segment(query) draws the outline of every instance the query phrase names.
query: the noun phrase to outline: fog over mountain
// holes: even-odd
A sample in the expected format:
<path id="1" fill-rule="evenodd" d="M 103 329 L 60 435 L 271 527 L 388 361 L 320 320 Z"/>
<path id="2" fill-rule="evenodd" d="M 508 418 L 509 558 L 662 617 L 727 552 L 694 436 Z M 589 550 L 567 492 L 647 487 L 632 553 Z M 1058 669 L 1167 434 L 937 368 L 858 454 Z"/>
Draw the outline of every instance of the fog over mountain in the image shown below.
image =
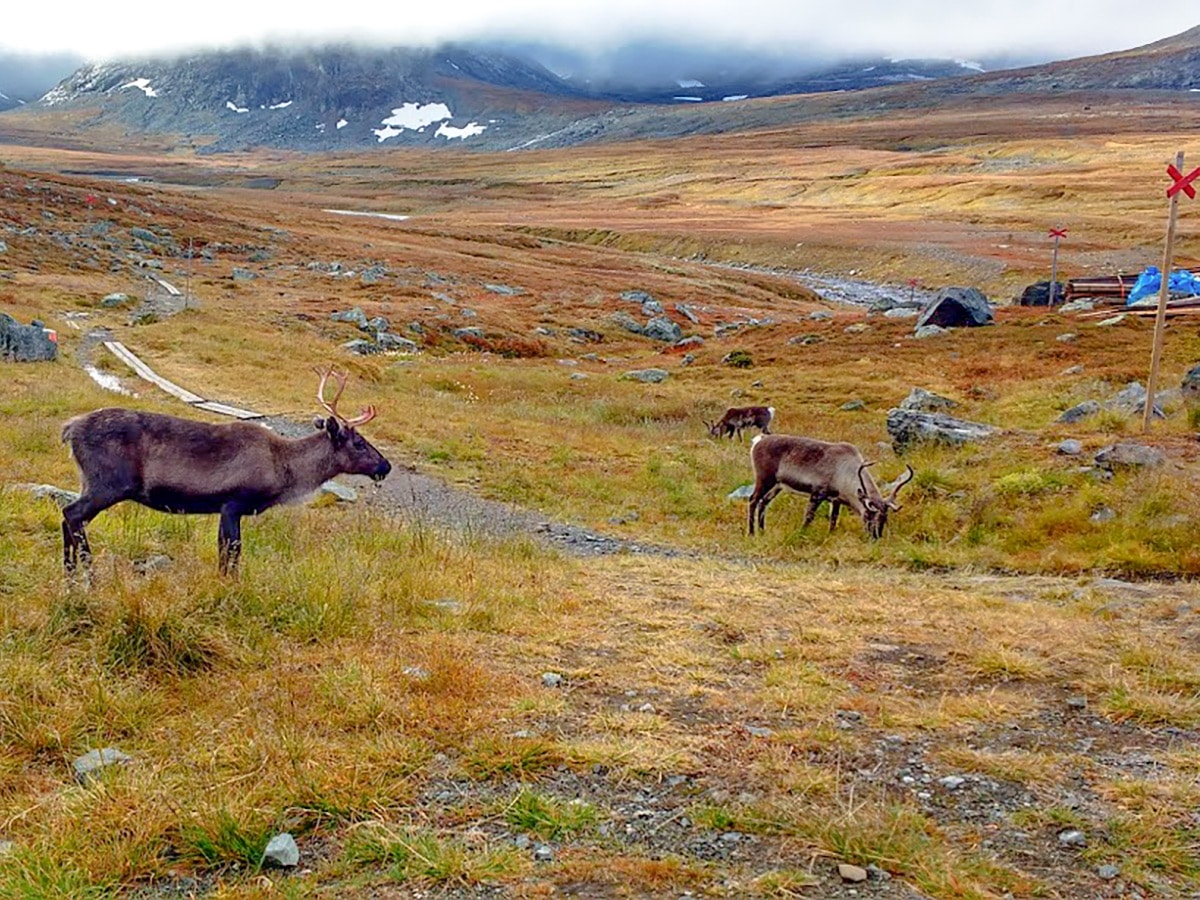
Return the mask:
<path id="1" fill-rule="evenodd" d="M 72 53 L 38 54 L 17 53 L 0 50 L 0 110 L 11 109 L 34 101 L 84 63 L 83 57 Z"/>

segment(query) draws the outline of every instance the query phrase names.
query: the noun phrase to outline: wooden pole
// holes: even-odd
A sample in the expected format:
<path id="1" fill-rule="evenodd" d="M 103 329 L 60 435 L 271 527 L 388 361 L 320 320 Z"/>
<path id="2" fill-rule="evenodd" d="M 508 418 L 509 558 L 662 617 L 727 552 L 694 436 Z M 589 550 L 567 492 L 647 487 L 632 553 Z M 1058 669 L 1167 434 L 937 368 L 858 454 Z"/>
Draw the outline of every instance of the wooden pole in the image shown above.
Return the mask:
<path id="1" fill-rule="evenodd" d="M 1057 261 L 1059 245 L 1059 236 L 1055 233 L 1052 260 L 1052 267 L 1049 296 L 1048 301 L 1048 306 L 1055 306 L 1057 279 Z"/>
<path id="2" fill-rule="evenodd" d="M 1153 416 L 1159 368 L 1163 349 L 1167 302 L 1169 294 L 1169 279 L 1173 257 L 1173 248 L 1180 191 L 1176 191 L 1170 198 L 1168 224 L 1161 275 L 1161 281 L 1155 325 L 1152 352 L 1143 420 L 1143 433 L 1149 433 Z M 1179 172 L 1183 170 L 1184 152 L 1178 150 L 1174 166 Z"/>

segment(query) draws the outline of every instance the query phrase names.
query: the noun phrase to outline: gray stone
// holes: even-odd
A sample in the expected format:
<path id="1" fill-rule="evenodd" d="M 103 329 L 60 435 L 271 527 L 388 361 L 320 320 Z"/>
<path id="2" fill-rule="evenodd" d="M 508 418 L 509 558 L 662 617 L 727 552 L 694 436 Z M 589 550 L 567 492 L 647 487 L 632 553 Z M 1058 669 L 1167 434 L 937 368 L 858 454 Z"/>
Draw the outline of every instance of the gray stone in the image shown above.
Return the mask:
<path id="1" fill-rule="evenodd" d="M 680 326 L 665 316 L 659 316 L 649 320 L 643 330 L 644 335 L 655 340 L 671 343 L 679 341 L 682 337 L 682 330 Z"/>
<path id="2" fill-rule="evenodd" d="M 453 329 L 452 334 L 457 337 L 461 338 L 468 337 L 477 338 L 481 339 L 485 337 L 484 329 L 477 327 L 462 327 Z"/>
<path id="3" fill-rule="evenodd" d="M 1127 317 L 1125 313 L 1120 313 L 1116 315 L 1105 319 L 1096 323 L 1096 327 L 1110 327 L 1121 323 L 1126 320 Z"/>
<path id="4" fill-rule="evenodd" d="M 902 307 L 898 306 L 887 310 L 883 313 L 884 318 L 895 319 L 917 318 L 920 314 L 920 310 L 910 307 Z"/>
<path id="5" fill-rule="evenodd" d="M 131 298 L 126 293 L 117 292 L 106 295 L 100 302 L 100 306 L 104 308 L 113 308 L 126 305 L 131 302 Z"/>
<path id="6" fill-rule="evenodd" d="M 643 302 L 642 307 L 642 315 L 651 316 L 657 316 L 664 314 L 664 308 L 660 302 L 653 299 Z"/>
<path id="7" fill-rule="evenodd" d="M 1120 875 L 1120 870 L 1118 866 L 1110 864 L 1105 864 L 1097 868 L 1097 875 L 1101 880 L 1112 881 Z"/>
<path id="8" fill-rule="evenodd" d="M 58 346 L 56 341 L 52 340 L 47 330 L 39 325 L 22 325 L 11 316 L 5 313 L 0 313 L 0 358 L 15 362 L 53 361 L 57 357 Z"/>
<path id="9" fill-rule="evenodd" d="M 770 727 L 751 725 L 746 725 L 745 730 L 752 736 L 760 738 L 769 738 L 774 736 L 775 732 Z"/>
<path id="10" fill-rule="evenodd" d="M 731 491 L 727 496 L 727 500 L 733 501 L 748 500 L 752 494 L 754 489 L 752 484 L 745 484 Z"/>
<path id="11" fill-rule="evenodd" d="M 922 326 L 918 325 L 914 332 L 913 337 L 917 339 L 926 339 L 936 337 L 947 333 L 947 329 L 937 325 L 926 325 Z"/>
<path id="12" fill-rule="evenodd" d="M 919 387 L 913 387 L 909 394 L 899 405 L 899 409 L 927 412 L 937 412 L 952 409 L 960 405 L 955 401 Z"/>
<path id="13" fill-rule="evenodd" d="M 1069 424 L 1078 422 L 1099 412 L 1101 408 L 1100 402 L 1093 400 L 1087 400 L 1066 410 L 1057 418 L 1056 422 Z"/>
<path id="14" fill-rule="evenodd" d="M 349 310 L 331 313 L 330 319 L 334 321 L 351 323 L 363 330 L 367 330 L 367 317 L 361 308 L 356 307 Z"/>
<path id="15" fill-rule="evenodd" d="M 1062 376 L 1071 376 L 1081 374 L 1085 369 L 1084 365 L 1078 364 L 1065 369 L 1059 374 Z"/>
<path id="16" fill-rule="evenodd" d="M 666 370 L 654 368 L 628 371 L 620 376 L 620 380 L 631 380 L 643 383 L 660 383 L 668 378 L 669 374 Z"/>
<path id="17" fill-rule="evenodd" d="M 1162 465 L 1166 460 L 1165 454 L 1156 448 L 1133 442 L 1121 442 L 1104 448 L 1097 453 L 1094 459 L 1097 466 L 1110 471 L 1120 467 L 1127 467 L 1131 468 Z"/>
<path id="18" fill-rule="evenodd" d="M 1115 395 L 1103 404 L 1103 408 L 1133 415 L 1140 415 L 1144 412 L 1147 399 L 1147 391 L 1139 382 L 1133 381 L 1128 384 Z M 1157 403 L 1152 414 L 1156 417 L 1165 419 L 1165 415 Z"/>
<path id="19" fill-rule="evenodd" d="M 702 346 L 705 342 L 704 338 L 698 335 L 693 335 L 681 339 L 675 343 L 675 347 L 683 349 Z"/>
<path id="20" fill-rule="evenodd" d="M 232 270 L 232 278 L 236 281 L 245 281 L 257 279 L 258 275 L 253 271 L 238 267 L 234 267 Z"/>
<path id="21" fill-rule="evenodd" d="M 564 678 L 560 673 L 552 672 L 546 672 L 541 675 L 543 685 L 550 688 L 554 688 L 561 687 L 564 682 Z"/>
<path id="22" fill-rule="evenodd" d="M 262 862 L 263 866 L 270 865 L 278 867 L 293 867 L 298 864 L 300 855 L 298 847 L 291 833 L 284 832 L 273 836 L 268 843 L 265 849 Z"/>
<path id="23" fill-rule="evenodd" d="M 939 413 L 930 413 L 894 408 L 887 413 L 887 429 L 893 441 L 893 448 L 899 453 L 916 443 L 925 442 L 942 443 L 957 446 L 990 438 L 998 432 L 994 426 L 960 419 Z"/>
<path id="24" fill-rule="evenodd" d="M 415 353 L 419 352 L 420 348 L 418 344 L 411 340 L 389 332 L 381 332 L 376 335 L 378 345 L 382 350 L 409 353 Z"/>
<path id="25" fill-rule="evenodd" d="M 20 483 L 12 485 L 14 489 L 29 491 L 37 499 L 51 499 L 61 508 L 79 499 L 79 493 L 48 484 Z"/>
<path id="26" fill-rule="evenodd" d="M 949 790 L 956 790 L 966 783 L 966 778 L 956 775 L 950 775 L 939 779 L 938 783 Z"/>
<path id="27" fill-rule="evenodd" d="M 355 339 L 342 344 L 343 349 L 353 354 L 366 356 L 380 353 L 382 349 L 378 344 L 364 339 Z"/>
<path id="28" fill-rule="evenodd" d="M 377 284 L 387 276 L 387 270 L 385 266 L 381 265 L 372 265 L 365 268 L 360 275 L 360 282 L 367 285 Z"/>
<path id="29" fill-rule="evenodd" d="M 647 292 L 642 290 L 625 290 L 620 295 L 620 299 L 640 304 L 644 304 L 645 302 L 654 300 L 653 296 Z"/>
<path id="30" fill-rule="evenodd" d="M 790 345 L 797 345 L 806 346 L 821 342 L 825 339 L 821 336 L 816 334 L 802 334 L 794 336 L 786 341 Z"/>
<path id="31" fill-rule="evenodd" d="M 568 335 L 580 342 L 587 343 L 602 343 L 604 339 L 602 334 L 594 330 L 581 327 L 572 327 L 565 329 Z"/>
<path id="32" fill-rule="evenodd" d="M 847 326 L 843 329 L 844 333 L 851 334 L 855 334 L 867 332 L 871 329 L 871 326 L 864 322 L 858 322 Z"/>
<path id="33" fill-rule="evenodd" d="M 1095 304 L 1093 300 L 1080 299 L 1065 303 L 1058 307 L 1058 311 L 1063 313 L 1070 312 L 1090 311 L 1094 309 Z"/>
<path id="34" fill-rule="evenodd" d="M 352 487 L 342 484 L 334 480 L 330 480 L 323 483 L 319 489 L 321 493 L 328 494 L 343 502 L 356 502 L 358 499 L 358 494 Z"/>
<path id="35" fill-rule="evenodd" d="M 1064 333 L 1056 336 L 1056 341 L 1063 343 L 1072 343 L 1077 341 L 1079 336 L 1075 333 Z"/>
<path id="36" fill-rule="evenodd" d="M 504 296 L 515 296 L 525 293 L 524 289 L 496 283 L 488 283 L 483 286 L 489 292 Z"/>
<path id="37" fill-rule="evenodd" d="M 1181 382 L 1180 388 L 1184 401 L 1189 405 L 1195 405 L 1200 404 L 1200 364 L 1197 364 L 1187 371 Z"/>
<path id="38" fill-rule="evenodd" d="M 390 327 L 390 322 L 385 316 L 376 316 L 368 320 L 365 326 L 362 327 L 362 330 L 372 332 L 386 332 Z"/>
<path id="39" fill-rule="evenodd" d="M 0 254 L 7 253 L 8 251 L 8 246 L 5 241 L 0 240 Z"/>
<path id="40" fill-rule="evenodd" d="M 1116 518 L 1116 514 L 1109 506 L 1101 506 L 1090 515 L 1090 521 L 1094 523 L 1102 523 L 1110 521 Z"/>
<path id="41" fill-rule="evenodd" d="M 609 318 L 612 322 L 625 330 L 635 334 L 644 334 L 645 328 L 627 312 L 621 310 L 612 314 Z"/>
<path id="42" fill-rule="evenodd" d="M 692 308 L 686 304 L 679 303 L 675 305 L 675 309 L 692 323 L 697 325 L 700 324 L 700 320 Z"/>
<path id="43" fill-rule="evenodd" d="M 1085 847 L 1087 843 L 1086 835 L 1081 831 L 1075 829 L 1071 829 L 1058 833 L 1058 841 L 1062 846 L 1069 847 Z"/>
<path id="44" fill-rule="evenodd" d="M 868 879 L 868 874 L 867 870 L 859 866 L 845 863 L 838 864 L 838 872 L 841 878 L 845 881 L 855 883 L 864 882 Z"/>
<path id="45" fill-rule="evenodd" d="M 866 405 L 864 401 L 860 399 L 855 399 L 843 403 L 840 408 L 843 411 L 858 411 L 866 408 Z"/>
<path id="46" fill-rule="evenodd" d="M 1073 439 L 1065 439 L 1057 446 L 1056 451 L 1059 455 L 1074 456 L 1082 455 L 1083 450 L 1083 445 L 1079 440 Z"/>
<path id="47" fill-rule="evenodd" d="M 533 856 L 535 861 L 540 862 L 551 862 L 554 858 L 554 850 L 549 844 L 539 844 L 535 847 Z"/>
<path id="48" fill-rule="evenodd" d="M 948 287 L 941 290 L 937 296 L 925 308 L 916 322 L 917 329 L 929 325 L 937 325 L 944 328 L 959 327 L 975 327 L 989 325 L 993 323 L 993 311 L 985 295 L 976 288 L 966 287 Z"/>
<path id="49" fill-rule="evenodd" d="M 153 232 L 147 229 L 136 226 L 129 229 L 130 236 L 139 241 L 155 245 L 159 244 L 161 240 L 159 236 Z"/>
<path id="50" fill-rule="evenodd" d="M 72 761 L 74 776 L 79 783 L 86 785 L 95 781 L 106 767 L 127 765 L 133 758 L 116 748 L 109 747 L 101 749 L 93 749 Z"/>
<path id="51" fill-rule="evenodd" d="M 808 319 L 814 321 L 828 321 L 834 318 L 833 313 L 827 310 L 816 310 L 808 314 Z"/>

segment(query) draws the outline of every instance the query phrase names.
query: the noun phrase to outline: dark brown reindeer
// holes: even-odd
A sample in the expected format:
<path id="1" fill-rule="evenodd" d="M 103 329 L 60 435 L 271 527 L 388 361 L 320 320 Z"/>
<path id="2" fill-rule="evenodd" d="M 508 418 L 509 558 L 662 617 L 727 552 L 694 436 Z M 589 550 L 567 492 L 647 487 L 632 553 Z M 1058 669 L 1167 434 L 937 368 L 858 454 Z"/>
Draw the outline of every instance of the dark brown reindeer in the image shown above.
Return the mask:
<path id="1" fill-rule="evenodd" d="M 742 440 L 742 429 L 756 426 L 762 434 L 770 434 L 769 427 L 775 412 L 774 407 L 751 406 L 738 408 L 729 408 L 720 419 L 715 422 L 703 421 L 712 437 L 732 436 L 736 433 L 737 439 Z"/>
<path id="2" fill-rule="evenodd" d="M 392 466 L 356 429 L 376 416 L 373 405 L 351 420 L 337 413 L 337 403 L 346 385 L 346 376 L 330 369 L 316 372 L 321 377 L 316 399 L 329 416 L 313 420 L 318 432 L 298 439 L 282 438 L 258 424 L 243 422 L 214 424 L 122 408 L 106 408 L 69 419 L 62 428 L 62 440 L 69 445 L 82 477 L 81 497 L 63 509 L 64 566 L 70 574 L 81 559 L 87 566 L 91 554 L 84 526 L 103 510 L 128 499 L 162 512 L 186 514 L 220 514 L 218 541 L 221 574 L 236 570 L 241 548 L 240 518 L 301 499 L 338 474 L 359 474 L 383 481 Z M 331 403 L 324 399 L 326 384 L 332 374 L 339 386 Z"/>
<path id="3" fill-rule="evenodd" d="M 810 526 L 820 504 L 827 500 L 831 503 L 830 530 L 835 529 L 842 504 L 850 507 L 862 520 L 869 536 L 876 540 L 882 536 L 889 512 L 901 508 L 896 502 L 898 492 L 915 476 L 911 466 L 906 466 L 906 474 L 893 485 L 886 497 L 879 490 L 867 469 L 870 465 L 853 445 L 785 435 L 755 436 L 751 449 L 751 460 L 755 475 L 755 486 L 749 502 L 749 532 L 754 535 L 756 520 L 759 532 L 764 530 L 765 508 L 784 487 L 810 495 L 803 526 Z"/>

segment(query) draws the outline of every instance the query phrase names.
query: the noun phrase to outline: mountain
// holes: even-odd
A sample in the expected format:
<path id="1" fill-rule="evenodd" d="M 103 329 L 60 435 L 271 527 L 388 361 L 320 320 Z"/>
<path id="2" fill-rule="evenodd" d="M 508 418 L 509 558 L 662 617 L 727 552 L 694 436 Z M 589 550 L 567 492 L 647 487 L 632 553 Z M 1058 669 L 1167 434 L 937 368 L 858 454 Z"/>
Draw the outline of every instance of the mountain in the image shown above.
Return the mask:
<path id="1" fill-rule="evenodd" d="M 23 54 L 0 51 L 0 111 L 16 108 L 34 102 L 80 66 L 83 62 L 83 58 L 69 54 L 53 54 L 49 55 Z"/>
<path id="2" fill-rule="evenodd" d="M 605 140 L 659 138 L 775 127 L 809 116 L 924 108 L 977 96 L 1039 92 L 1047 96 L 1073 91 L 1200 91 L 1200 31 L 1198 27 L 1168 39 L 1122 52 L 992 72 L 957 60 L 852 60 L 811 62 L 649 44 L 628 46 L 597 63 L 554 48 L 450 45 L 427 49 L 344 46 L 223 50 L 176 58 L 110 62 L 81 68 L 34 104 L 0 115 L 0 141 L 7 125 L 25 139 L 37 132 L 37 116 L 69 110 L 71 117 L 48 116 L 58 129 L 69 119 L 85 143 L 89 132 L 110 138 L 116 125 L 128 135 L 157 134 L 207 153 L 261 146 L 317 151 L 402 146 L 461 146 L 489 150 L 563 146 Z M 753 100 L 795 94 L 782 102 Z"/>

